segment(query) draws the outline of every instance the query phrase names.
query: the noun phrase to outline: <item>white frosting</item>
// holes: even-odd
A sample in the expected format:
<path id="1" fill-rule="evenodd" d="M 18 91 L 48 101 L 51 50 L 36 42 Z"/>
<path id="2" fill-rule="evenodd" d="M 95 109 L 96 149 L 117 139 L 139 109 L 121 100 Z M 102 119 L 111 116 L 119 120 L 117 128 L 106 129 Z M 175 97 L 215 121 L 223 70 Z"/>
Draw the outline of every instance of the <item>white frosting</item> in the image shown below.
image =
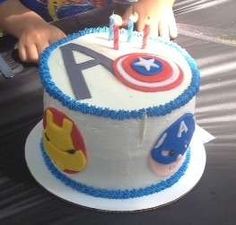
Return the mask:
<path id="1" fill-rule="evenodd" d="M 136 120 L 134 119 L 121 121 L 87 115 L 78 112 L 72 111 L 64 107 L 56 100 L 51 97 L 47 94 L 45 94 L 44 108 L 53 107 L 65 113 L 69 118 L 73 120 L 80 130 L 84 139 L 86 147 L 87 147 L 89 163 L 85 170 L 75 175 L 67 175 L 79 182 L 96 187 L 105 188 L 126 188 L 145 187 L 149 185 L 154 184 L 163 179 L 163 177 L 157 177 L 148 164 L 148 160 L 151 150 L 160 136 L 164 131 L 169 126 L 185 113 L 193 113 L 195 108 L 195 98 L 179 110 L 175 110 L 170 114 L 163 117 L 146 118 L 145 120 Z"/>
<path id="2" fill-rule="evenodd" d="M 111 47 L 113 42 L 108 40 L 108 34 L 102 33 L 98 34 L 88 34 L 70 42 L 76 43 L 103 54 L 113 60 L 117 59 L 120 56 L 135 52 L 139 52 L 155 54 L 168 59 L 173 64 L 181 65 L 180 66 L 185 76 L 183 82 L 177 88 L 167 91 L 146 93 L 132 89 L 122 84 L 117 78 L 101 65 L 90 68 L 83 71 L 84 77 L 89 88 L 92 98 L 83 100 L 81 101 L 94 106 L 107 107 L 111 109 L 121 109 L 132 110 L 146 108 L 163 104 L 175 99 L 190 85 L 191 79 L 191 72 L 189 66 L 181 54 L 176 50 L 166 45 L 152 41 L 151 40 L 146 50 L 141 49 L 142 37 L 138 38 L 136 42 L 126 43 L 126 34 L 122 35 L 121 38 L 120 50 L 115 50 Z M 67 95 L 75 99 L 75 97 L 71 88 L 62 57 L 60 49 L 58 47 L 52 54 L 49 59 L 49 67 L 52 78 L 56 85 L 60 89 Z M 75 52 L 74 54 L 76 61 L 80 63 L 88 60 L 88 57 L 81 53 Z"/>
<path id="3" fill-rule="evenodd" d="M 181 108 L 175 110 L 163 117 L 146 117 L 143 119 L 127 119 L 122 121 L 85 114 L 71 110 L 65 107 L 57 100 L 45 93 L 44 104 L 45 109 L 52 107 L 62 112 L 72 119 L 82 134 L 87 149 L 88 159 L 88 166 L 80 173 L 71 175 L 65 174 L 74 180 L 84 184 L 99 188 L 115 189 L 142 188 L 157 183 L 162 180 L 167 178 L 159 177 L 151 170 L 148 161 L 152 149 L 162 133 L 173 123 L 180 117 L 186 113 L 190 113 L 194 114 L 195 106 L 195 97 Z M 167 103 L 175 99 L 180 95 L 189 87 L 192 77 L 190 68 L 186 61 L 177 50 L 158 42 L 151 41 L 145 50 L 141 49 L 142 41 L 142 37 L 136 39 L 130 43 L 126 43 L 126 34 L 122 35 L 122 40 L 120 45 L 121 49 L 117 51 L 112 48 L 112 41 L 108 41 L 108 34 L 100 33 L 84 35 L 70 42 L 77 43 L 105 55 L 113 60 L 123 55 L 135 52 L 151 53 L 169 59 L 174 65 L 175 63 L 182 69 L 184 76 L 183 82 L 176 88 L 168 91 L 149 93 L 134 90 L 124 85 L 112 74 L 107 69 L 100 65 L 83 71 L 85 79 L 88 85 L 92 98 L 81 101 L 94 106 L 105 107 L 118 110 L 123 109 L 129 110 L 146 108 Z M 63 61 L 60 49 L 54 50 L 49 58 L 49 67 L 52 78 L 58 88 L 64 93 L 72 98 L 75 98 L 73 94 Z M 85 62 L 91 58 L 81 53 L 74 52 L 74 56 L 77 63 Z"/>

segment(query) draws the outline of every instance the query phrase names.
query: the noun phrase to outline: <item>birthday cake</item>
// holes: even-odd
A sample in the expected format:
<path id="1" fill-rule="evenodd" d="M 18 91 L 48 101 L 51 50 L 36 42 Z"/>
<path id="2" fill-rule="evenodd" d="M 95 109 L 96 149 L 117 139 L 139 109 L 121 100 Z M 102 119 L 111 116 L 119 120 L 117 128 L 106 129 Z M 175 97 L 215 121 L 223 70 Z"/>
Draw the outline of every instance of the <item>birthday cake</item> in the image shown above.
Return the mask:
<path id="1" fill-rule="evenodd" d="M 195 98 L 199 88 L 200 80 L 199 71 L 195 62 L 191 56 L 177 44 L 158 38 L 150 38 L 143 48 L 143 35 L 136 32 L 129 33 L 123 28 L 119 33 L 119 41 L 114 49 L 114 42 L 109 36 L 109 27 L 86 29 L 52 45 L 43 53 L 40 62 L 40 74 L 44 90 L 44 109 L 43 128 L 40 147 L 44 163 L 49 171 L 62 185 L 66 185 L 74 191 L 97 198 L 120 200 L 138 198 L 162 192 L 178 182 L 188 168 L 188 164 L 191 158 L 191 149 L 190 144 L 195 128 Z"/>

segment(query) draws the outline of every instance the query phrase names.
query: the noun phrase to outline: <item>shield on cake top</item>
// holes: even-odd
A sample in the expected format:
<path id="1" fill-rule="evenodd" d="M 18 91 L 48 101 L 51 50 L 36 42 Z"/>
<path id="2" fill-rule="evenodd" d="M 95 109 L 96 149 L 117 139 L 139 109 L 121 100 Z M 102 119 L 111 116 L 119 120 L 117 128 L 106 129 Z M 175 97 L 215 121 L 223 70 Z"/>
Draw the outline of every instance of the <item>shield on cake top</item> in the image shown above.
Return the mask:
<path id="1" fill-rule="evenodd" d="M 78 40 L 62 45 L 51 54 L 48 64 L 50 69 L 50 74 L 55 85 L 63 96 L 63 100 L 69 98 L 77 103 L 84 103 L 92 106 L 111 109 L 112 110 L 138 110 L 155 106 L 164 105 L 176 99 L 182 93 L 190 87 L 192 78 L 190 69 L 188 64 L 178 51 L 167 46 L 163 52 L 165 45 L 163 44 L 154 47 L 149 53 L 139 52 L 136 45 L 131 44 L 130 48 L 120 51 L 115 51 L 107 46 L 102 35 L 94 39 L 98 44 L 88 45 L 86 37 L 80 37 Z M 160 53 L 160 55 L 155 54 L 155 52 Z M 86 41 L 86 46 L 83 42 Z"/>
<path id="2" fill-rule="evenodd" d="M 179 66 L 170 60 L 168 60 L 163 57 L 157 56 L 152 54 L 144 53 L 134 53 L 130 54 L 124 55 L 115 60 L 113 64 L 113 68 L 116 76 L 122 83 L 131 88 L 139 91 L 146 92 L 158 92 L 170 90 L 180 85 L 183 80 L 183 73 Z"/>

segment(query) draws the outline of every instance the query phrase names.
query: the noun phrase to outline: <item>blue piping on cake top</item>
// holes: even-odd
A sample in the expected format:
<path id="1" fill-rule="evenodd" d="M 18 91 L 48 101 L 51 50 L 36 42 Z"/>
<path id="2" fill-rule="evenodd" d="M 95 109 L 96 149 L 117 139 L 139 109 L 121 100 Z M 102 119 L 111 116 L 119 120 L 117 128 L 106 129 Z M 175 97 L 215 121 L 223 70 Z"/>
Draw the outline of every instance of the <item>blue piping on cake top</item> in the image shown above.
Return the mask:
<path id="1" fill-rule="evenodd" d="M 53 51 L 59 47 L 68 43 L 68 42 L 85 35 L 92 33 L 104 33 L 109 31 L 109 28 L 105 27 L 100 27 L 96 28 L 88 28 L 78 32 L 70 35 L 63 39 L 58 41 L 47 48 L 42 54 L 40 58 L 39 68 L 39 72 L 41 79 L 41 81 L 47 93 L 52 97 L 60 101 L 62 105 L 70 109 L 70 110 L 77 111 L 82 113 L 101 117 L 108 118 L 115 120 L 136 119 L 142 119 L 146 117 L 152 117 L 163 116 L 170 113 L 174 110 L 180 108 L 186 104 L 198 93 L 200 84 L 200 73 L 197 65 L 195 61 L 188 53 L 188 52 L 175 43 L 166 41 L 161 38 L 157 38 L 158 41 L 170 47 L 175 49 L 182 54 L 185 59 L 189 65 L 192 73 L 192 79 L 190 84 L 188 88 L 179 96 L 175 99 L 165 104 L 158 106 L 150 107 L 137 110 L 113 110 L 108 108 L 102 107 L 93 106 L 88 104 L 72 98 L 65 94 L 56 86 L 51 77 L 49 68 L 48 64 L 48 60 Z M 134 32 L 138 37 L 141 33 Z"/>

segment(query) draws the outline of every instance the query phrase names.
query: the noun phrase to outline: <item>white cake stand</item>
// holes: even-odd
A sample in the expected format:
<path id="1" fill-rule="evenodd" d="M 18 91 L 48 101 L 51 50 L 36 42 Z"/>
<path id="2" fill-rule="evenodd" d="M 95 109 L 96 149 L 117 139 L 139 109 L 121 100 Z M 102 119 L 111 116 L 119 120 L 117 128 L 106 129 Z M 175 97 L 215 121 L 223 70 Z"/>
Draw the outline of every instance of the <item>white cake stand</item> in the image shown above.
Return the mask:
<path id="1" fill-rule="evenodd" d="M 47 168 L 41 153 L 40 144 L 43 126 L 42 127 L 42 121 L 36 125 L 27 138 L 25 148 L 25 155 L 28 168 L 37 182 L 50 192 L 55 195 L 70 202 L 87 207 L 107 211 L 131 211 L 144 210 L 159 207 L 170 203 L 180 198 L 190 191 L 198 182 L 203 174 L 206 162 L 206 155 L 203 143 L 198 134 L 198 125 L 190 146 L 191 148 L 191 154 L 190 161 L 184 175 L 180 178 L 178 182 L 174 184 L 170 187 L 160 192 L 147 196 L 130 199 L 118 200 L 94 197 L 76 191 L 64 184 L 51 174 L 51 173 Z"/>

